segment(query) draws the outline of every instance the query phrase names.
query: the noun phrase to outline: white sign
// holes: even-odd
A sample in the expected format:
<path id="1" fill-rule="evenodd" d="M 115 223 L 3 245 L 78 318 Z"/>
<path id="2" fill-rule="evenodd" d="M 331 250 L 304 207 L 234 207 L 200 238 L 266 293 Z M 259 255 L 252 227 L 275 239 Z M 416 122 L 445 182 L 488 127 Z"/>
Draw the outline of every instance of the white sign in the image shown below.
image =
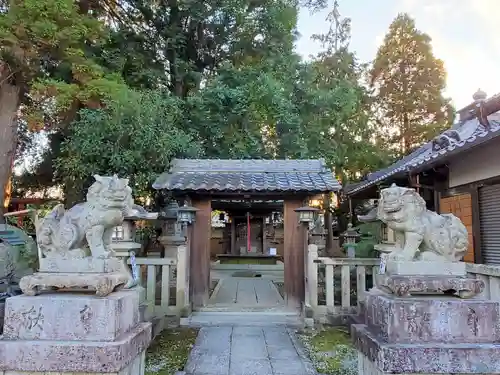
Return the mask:
<path id="1" fill-rule="evenodd" d="M 130 258 L 132 269 L 132 274 L 134 281 L 137 281 L 139 278 L 138 266 L 136 263 L 135 252 L 131 251 L 133 252 L 130 252 Z"/>
<path id="2" fill-rule="evenodd" d="M 275 248 L 269 248 L 269 255 L 275 256 L 277 253 L 277 249 Z"/>
<path id="3" fill-rule="evenodd" d="M 380 264 L 379 269 L 379 274 L 385 274 L 386 268 L 387 255 L 385 254 L 381 254 Z"/>

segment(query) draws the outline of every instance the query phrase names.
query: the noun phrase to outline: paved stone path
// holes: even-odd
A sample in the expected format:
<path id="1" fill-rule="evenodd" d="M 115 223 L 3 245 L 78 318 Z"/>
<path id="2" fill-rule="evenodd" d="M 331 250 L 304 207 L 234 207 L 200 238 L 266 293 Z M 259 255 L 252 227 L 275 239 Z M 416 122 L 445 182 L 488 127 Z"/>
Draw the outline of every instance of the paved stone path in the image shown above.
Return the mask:
<path id="1" fill-rule="evenodd" d="M 200 330 L 195 346 L 192 350 L 185 370 L 187 375 L 315 375 L 316 372 L 297 340 L 293 332 L 283 326 L 255 327 L 233 326 L 235 327 L 221 326 L 217 327 L 204 327 Z"/>
<path id="2" fill-rule="evenodd" d="M 236 277 L 222 279 L 210 299 L 209 304 L 215 306 L 230 305 L 236 308 L 246 306 L 273 306 L 284 305 L 284 301 L 273 282 L 269 279 Z"/>

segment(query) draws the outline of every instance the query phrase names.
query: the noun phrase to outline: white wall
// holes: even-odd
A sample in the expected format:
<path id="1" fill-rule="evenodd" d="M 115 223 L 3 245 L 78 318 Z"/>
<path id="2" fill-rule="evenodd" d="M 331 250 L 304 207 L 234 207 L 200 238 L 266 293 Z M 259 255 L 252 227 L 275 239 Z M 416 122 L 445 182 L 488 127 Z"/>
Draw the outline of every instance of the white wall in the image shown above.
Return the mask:
<path id="1" fill-rule="evenodd" d="M 500 176 L 500 140 L 494 140 L 483 146 L 478 146 L 470 151 L 462 155 L 459 155 L 458 158 L 449 164 L 449 184 L 450 188 L 493 177 Z"/>

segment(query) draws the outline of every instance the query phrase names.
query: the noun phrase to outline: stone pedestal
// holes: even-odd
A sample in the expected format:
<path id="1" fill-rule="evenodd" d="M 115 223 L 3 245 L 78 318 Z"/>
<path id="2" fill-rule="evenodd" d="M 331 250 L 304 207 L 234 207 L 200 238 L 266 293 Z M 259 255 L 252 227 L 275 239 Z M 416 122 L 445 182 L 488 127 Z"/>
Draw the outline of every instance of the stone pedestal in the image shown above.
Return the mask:
<path id="1" fill-rule="evenodd" d="M 9 298 L 6 303 L 4 333 L 0 341 L 0 370 L 8 374 L 46 374 L 47 372 L 75 374 L 82 373 L 133 375 L 144 374 L 144 353 L 151 339 L 151 323 L 140 322 L 139 313 L 139 293 L 134 290 L 123 290 L 101 298 L 88 294 L 65 293 L 45 294 L 37 296 L 18 296 Z"/>
<path id="2" fill-rule="evenodd" d="M 69 290 L 87 289 L 95 291 L 96 295 L 103 297 L 114 291 L 122 288 L 127 285 L 130 278 L 120 259 L 113 257 L 105 259 L 88 257 L 80 259 L 62 258 L 40 258 L 40 271 L 32 275 L 28 275 L 22 278 L 19 285 L 24 294 L 31 296 L 36 295 L 44 290 L 51 289 L 71 289 Z"/>
<path id="3" fill-rule="evenodd" d="M 491 374 L 500 373 L 500 303 L 477 298 L 461 299 L 459 290 L 468 290 L 467 297 L 472 297 L 481 292 L 485 284 L 481 281 L 467 278 L 463 276 L 454 275 L 460 266 L 451 265 L 446 269 L 453 270 L 447 275 L 438 276 L 402 275 L 380 275 L 377 281 L 382 283 L 382 287 L 367 292 L 364 307 L 364 324 L 352 325 L 352 335 L 355 345 L 359 352 L 358 361 L 359 373 L 364 375 L 401 374 Z"/>

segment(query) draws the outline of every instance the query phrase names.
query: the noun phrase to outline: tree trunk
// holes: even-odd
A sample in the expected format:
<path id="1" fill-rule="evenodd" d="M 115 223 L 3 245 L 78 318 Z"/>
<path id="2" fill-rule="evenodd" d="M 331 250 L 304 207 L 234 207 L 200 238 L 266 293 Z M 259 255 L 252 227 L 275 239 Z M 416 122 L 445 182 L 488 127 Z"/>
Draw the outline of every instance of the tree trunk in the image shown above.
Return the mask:
<path id="1" fill-rule="evenodd" d="M 16 120 L 19 103 L 20 87 L 10 84 L 8 75 L 11 74 L 9 70 L 2 71 L 0 65 L 0 196 L 2 200 L 0 207 L 0 222 L 4 224 L 5 220 L 3 215 L 6 210 L 4 206 L 6 195 L 6 190 L 8 186 L 12 171 L 12 165 L 17 143 L 17 124 Z"/>

